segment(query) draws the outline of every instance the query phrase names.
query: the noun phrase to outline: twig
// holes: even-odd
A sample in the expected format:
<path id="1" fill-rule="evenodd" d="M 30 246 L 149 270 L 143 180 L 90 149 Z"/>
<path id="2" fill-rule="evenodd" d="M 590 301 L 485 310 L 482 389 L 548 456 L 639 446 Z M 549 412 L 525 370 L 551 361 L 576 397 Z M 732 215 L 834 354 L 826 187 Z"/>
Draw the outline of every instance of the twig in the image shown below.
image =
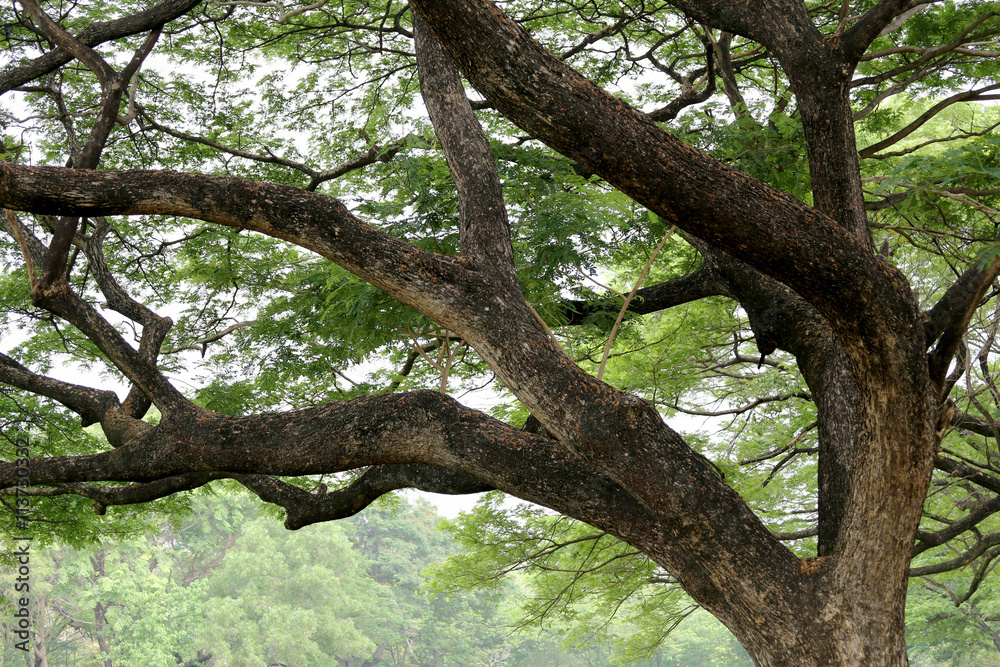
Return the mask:
<path id="1" fill-rule="evenodd" d="M 608 357 L 619 327 L 632 300 L 644 281 L 650 269 L 653 262 L 667 241 L 672 235 L 676 229 L 676 225 L 672 225 L 650 257 L 635 285 L 622 306 L 604 349 L 602 357 L 597 374 L 597 379 L 602 380 Z"/>

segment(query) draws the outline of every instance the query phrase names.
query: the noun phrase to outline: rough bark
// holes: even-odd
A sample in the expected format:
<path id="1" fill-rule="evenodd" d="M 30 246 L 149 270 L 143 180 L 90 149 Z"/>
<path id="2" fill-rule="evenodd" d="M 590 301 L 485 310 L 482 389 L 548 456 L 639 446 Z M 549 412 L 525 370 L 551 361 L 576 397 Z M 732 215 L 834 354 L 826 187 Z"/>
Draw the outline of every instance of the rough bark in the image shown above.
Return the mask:
<path id="1" fill-rule="evenodd" d="M 825 644 L 825 659 L 888 664 L 906 662 L 902 628 L 907 562 L 929 474 L 934 435 L 935 398 L 923 357 L 924 342 L 918 314 L 904 278 L 870 254 L 870 242 L 858 235 L 858 222 L 835 222 L 805 211 L 793 212 L 749 182 L 727 175 L 725 185 L 713 180 L 726 171 L 702 157 L 697 157 L 628 107 L 594 88 L 564 64 L 548 56 L 513 24 L 505 22 L 493 11 L 470 2 L 417 2 L 413 3 L 472 83 L 506 116 L 559 152 L 578 161 L 679 227 L 791 287 L 819 310 L 835 334 L 854 385 L 832 384 L 829 393 L 842 389 L 837 402 L 854 406 L 857 418 L 841 422 L 846 432 L 835 437 L 841 463 L 830 468 L 827 481 L 842 512 L 828 538 L 830 555 L 818 571 L 822 616 L 814 600 L 798 609 L 804 635 L 817 643 L 808 648 L 789 640 L 761 642 L 761 628 L 746 619 L 718 613 L 761 664 L 805 664 L 817 660 L 820 642 Z M 865 288 L 836 305 L 829 301 L 831 284 L 845 278 L 844 269 Z M 779 47 L 796 44 L 795 31 L 759 30 L 751 36 Z M 678 183 L 711 182 L 723 192 L 705 199 L 676 187 Z M 755 225 L 749 202 L 768 209 L 770 202 L 789 213 Z M 822 274 L 827 295 L 819 296 L 809 282 Z M 842 307 L 848 301 L 865 312 L 858 322 Z M 792 10 L 784 18 L 786 24 L 802 23 L 803 15 Z M 514 51 L 520 57 L 503 61 L 496 55 Z M 908 406 L 901 429 L 897 406 Z M 831 200 L 852 187 L 835 186 Z M 824 253 L 829 262 L 818 263 L 816 251 Z M 741 33 L 737 24 L 722 26 Z M 823 641 L 815 634 L 822 625 Z M 811 235 L 821 230 L 822 240 Z"/>

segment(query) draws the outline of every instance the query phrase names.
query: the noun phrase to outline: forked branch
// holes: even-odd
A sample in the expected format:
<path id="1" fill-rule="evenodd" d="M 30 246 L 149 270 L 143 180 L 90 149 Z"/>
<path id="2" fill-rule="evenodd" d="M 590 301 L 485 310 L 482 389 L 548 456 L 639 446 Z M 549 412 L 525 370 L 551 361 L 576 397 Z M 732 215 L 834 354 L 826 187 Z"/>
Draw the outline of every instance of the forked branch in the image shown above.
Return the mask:
<path id="1" fill-rule="evenodd" d="M 414 38 L 422 95 L 449 166 L 457 190 L 460 210 L 460 240 L 463 254 L 503 279 L 510 286 L 517 286 L 508 219 L 496 165 L 486 137 L 471 108 L 458 70 L 418 15 L 413 14 Z"/>
<path id="2" fill-rule="evenodd" d="M 1000 273 L 1000 254 L 993 253 L 992 257 L 988 255 L 968 268 L 927 314 L 925 325 L 925 337 L 928 348 L 937 341 L 937 346 L 930 353 L 928 359 L 931 380 L 942 387 L 949 367 L 958 350 L 973 315 L 978 308 L 990 285 Z"/>

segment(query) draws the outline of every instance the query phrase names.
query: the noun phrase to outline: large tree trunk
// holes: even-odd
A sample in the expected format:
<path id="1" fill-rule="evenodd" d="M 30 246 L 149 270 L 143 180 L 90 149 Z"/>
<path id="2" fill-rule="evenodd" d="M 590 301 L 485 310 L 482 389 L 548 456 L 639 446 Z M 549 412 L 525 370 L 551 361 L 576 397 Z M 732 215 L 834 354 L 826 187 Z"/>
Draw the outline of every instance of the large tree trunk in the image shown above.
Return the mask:
<path id="1" fill-rule="evenodd" d="M 823 454 L 820 507 L 821 556 L 800 563 L 792 576 L 782 555 L 757 553 L 749 570 L 718 552 L 693 567 L 674 552 L 678 535 L 665 534 L 668 544 L 637 544 L 648 553 L 666 552 L 657 560 L 680 580 L 692 597 L 726 623 L 760 665 L 905 664 L 904 613 L 908 564 L 930 474 L 935 440 L 936 392 L 928 374 L 923 331 L 915 301 L 903 277 L 872 257 L 847 92 L 852 66 L 828 53 L 816 30 L 789 30 L 789 24 L 809 18 L 792 13 L 757 34 L 785 57 L 805 125 L 817 207 L 850 235 L 855 257 L 865 255 L 889 272 L 854 302 L 875 310 L 879 301 L 890 308 L 857 327 L 847 324 L 846 312 L 831 309 L 802 289 L 802 282 L 775 274 L 775 265 L 785 259 L 755 244 L 752 249 L 703 228 L 663 203 L 663 189 L 647 189 L 651 183 L 672 184 L 654 176 L 671 157 L 652 162 L 643 152 L 646 143 L 635 134 L 644 121 L 600 94 L 570 70 L 527 44 L 515 27 L 471 26 L 480 19 L 464 3 L 415 1 L 416 6 L 472 83 L 514 122 L 708 243 L 791 285 L 816 308 L 791 295 L 785 308 L 775 305 L 776 281 L 764 279 L 768 303 L 754 311 L 752 299 L 739 299 L 763 334 L 769 320 L 781 321 L 781 347 L 796 353 L 819 403 Z M 657 457 L 637 469 L 635 458 L 618 467 L 613 451 L 588 441 L 573 445 L 584 458 L 594 461 L 633 493 L 646 487 L 639 500 L 656 513 L 674 513 L 657 485 L 641 478 L 678 460 L 676 452 Z M 638 449 L 666 452 L 665 439 L 652 431 L 626 433 L 630 419 L 610 419 L 606 411 L 597 423 L 586 423 L 586 432 L 602 434 L 608 442 L 646 440 Z M 515 390 L 544 424 L 566 442 L 579 441 L 578 417 L 534 402 L 511 379 Z M 491 60 L 490 53 L 518 52 L 517 65 Z M 729 203 L 736 210 L 767 203 L 735 197 Z M 803 52 L 802 44 L 812 38 L 822 46 Z M 582 136 L 565 132 L 569 128 L 588 128 Z M 502 360 L 496 360 L 502 378 L 509 380 Z M 498 43 L 483 47 L 482 41 L 487 33 Z M 729 290 L 739 292 L 739 284 L 730 279 Z M 671 205 L 684 195 L 673 191 Z M 581 105 L 581 96 L 595 100 Z M 522 88 L 510 82 L 530 82 Z"/>

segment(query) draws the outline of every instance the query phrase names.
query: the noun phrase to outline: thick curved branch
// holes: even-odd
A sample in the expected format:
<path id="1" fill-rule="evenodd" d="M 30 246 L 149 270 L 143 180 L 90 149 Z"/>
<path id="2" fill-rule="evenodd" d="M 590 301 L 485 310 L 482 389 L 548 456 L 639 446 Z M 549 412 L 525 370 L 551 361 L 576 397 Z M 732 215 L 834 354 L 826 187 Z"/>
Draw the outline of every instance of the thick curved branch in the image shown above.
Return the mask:
<path id="1" fill-rule="evenodd" d="M 414 1 L 414 5 L 465 75 L 502 113 L 533 136 L 586 167 L 672 223 L 792 287 L 826 313 L 835 326 L 847 327 L 850 338 L 865 338 L 872 323 L 893 319 L 893 331 L 914 331 L 917 314 L 904 305 L 909 303 L 904 281 L 896 271 L 867 252 L 852 234 L 812 208 L 704 155 L 671 136 L 627 104 L 601 90 L 532 40 L 519 26 L 479 0 Z M 870 350 L 881 360 L 898 357 L 898 350 Z"/>
<path id="2" fill-rule="evenodd" d="M 105 89 L 111 85 L 115 78 L 115 74 L 108 64 L 100 55 L 68 33 L 44 13 L 36 0 L 20 0 L 20 3 L 39 28 L 41 33 L 52 43 L 58 47 L 65 49 L 72 57 L 78 59 L 97 76 L 102 88 Z"/>
<path id="3" fill-rule="evenodd" d="M 949 473 L 949 476 L 967 480 L 996 493 L 1000 494 L 1000 478 L 995 477 L 979 470 L 972 466 L 939 455 L 935 457 L 934 466 L 939 470 Z"/>
<path id="4" fill-rule="evenodd" d="M 1000 545 L 1000 533 L 993 533 L 982 538 L 972 547 L 953 559 L 925 566 L 912 568 L 908 571 L 910 577 L 925 576 L 958 569 L 967 565 L 987 553 L 990 548 Z"/>
<path id="5" fill-rule="evenodd" d="M 749 513 L 729 499 L 736 497 L 706 466 L 678 459 L 663 472 L 670 477 L 663 481 L 678 489 L 683 504 L 688 486 L 710 487 L 724 499 L 701 496 L 711 530 L 704 528 L 684 512 L 652 511 L 606 475 L 581 460 L 558 441 L 522 431 L 462 406 L 440 392 L 422 391 L 412 393 L 371 396 L 296 412 L 237 417 L 196 410 L 167 420 L 113 451 L 82 457 L 32 459 L 31 482 L 43 486 L 92 481 L 148 482 L 193 473 L 217 473 L 292 476 L 331 473 L 375 465 L 416 464 L 445 469 L 592 524 L 627 541 L 648 540 L 649 530 L 665 536 L 651 555 L 701 598 L 711 599 L 734 594 L 704 575 L 705 564 L 689 555 L 693 549 L 712 549 L 719 568 L 757 570 L 758 559 L 765 556 L 780 564 L 781 576 L 796 579 L 799 561 Z M 17 485 L 17 465 L 0 462 L 0 488 Z M 739 587 L 759 585 L 762 576 L 739 582 Z M 740 530 L 727 525 L 736 522 Z"/>
<path id="6" fill-rule="evenodd" d="M 922 531 L 917 533 L 917 543 L 914 548 L 914 556 L 949 541 L 966 531 L 973 529 L 980 523 L 1000 511 L 1000 496 L 996 496 L 972 509 L 967 516 L 938 531 L 931 533 Z"/>
<path id="7" fill-rule="evenodd" d="M 417 14 L 413 15 L 416 54 L 422 95 L 444 153 L 457 190 L 460 212 L 460 241 L 463 254 L 482 266 L 496 272 L 512 285 L 516 285 L 510 231 L 498 173 L 488 141 L 469 104 L 458 70 Z"/>
<path id="8" fill-rule="evenodd" d="M 481 293 L 488 299 L 487 279 L 461 259 L 423 251 L 358 220 L 335 198 L 287 186 L 259 183 L 228 176 L 191 175 L 166 172 L 99 172 L 40 167 L 23 167 L 4 162 L 0 166 L 0 206 L 46 214 L 82 215 L 155 214 L 179 215 L 267 234 L 312 250 L 342 266 L 406 304 L 413 306 L 452 331 L 461 332 L 470 327 L 466 301 L 471 293 Z"/>
<path id="9" fill-rule="evenodd" d="M 11 357 L 0 353 L 0 382 L 56 401 L 80 415 L 85 426 L 101 422 L 109 411 L 119 406 L 119 399 L 113 391 L 99 390 L 54 379 L 34 373 Z"/>
<path id="10" fill-rule="evenodd" d="M 95 389 L 58 380 L 34 373 L 7 355 L 0 354 L 0 382 L 56 401 L 80 415 L 83 427 L 100 423 L 107 439 L 115 447 L 153 427 L 134 416 L 126 404 L 120 403 L 115 392 Z"/>
<path id="11" fill-rule="evenodd" d="M 490 491 L 492 487 L 460 474 L 430 466 L 409 464 L 405 465 L 381 465 L 370 468 L 357 479 L 345 487 L 327 492 L 323 490 L 313 493 L 271 477 L 256 475 L 237 475 L 233 477 L 263 500 L 283 507 L 286 511 L 285 527 L 294 530 L 316 523 L 349 517 L 361 511 L 382 495 L 398 489 L 413 488 L 429 492 L 456 495 Z"/>
<path id="12" fill-rule="evenodd" d="M 289 476 L 338 472 L 373 465 L 400 463 L 418 463 L 455 469 L 483 467 L 483 456 L 517 456 L 529 459 L 545 451 L 553 466 L 574 466 L 572 454 L 555 452 L 562 446 L 551 440 L 519 431 L 485 415 L 465 408 L 438 392 L 422 391 L 404 394 L 377 395 L 294 412 L 231 417 L 197 409 L 147 430 L 117 450 L 79 457 L 33 459 L 32 483 L 48 485 L 78 482 L 121 481 L 146 482 L 196 472 L 258 473 Z M 493 474 L 498 481 L 536 475 L 504 464 Z M 0 462 L 0 487 L 16 485 L 16 465 Z"/>
<path id="13" fill-rule="evenodd" d="M 88 456 L 31 459 L 31 481 L 34 486 L 53 487 L 70 484 L 72 491 L 111 505 L 131 499 L 150 499 L 219 478 L 236 478 L 275 500 L 301 497 L 280 484 L 267 483 L 261 475 L 293 476 L 339 472 L 368 466 L 390 466 L 384 473 L 372 473 L 373 490 L 392 482 L 465 492 L 494 487 L 605 529 L 622 539 L 637 541 L 656 529 L 684 535 L 687 530 L 679 519 L 665 527 L 618 485 L 586 465 L 556 441 L 516 429 L 483 414 L 463 407 L 440 392 L 422 391 L 413 393 L 372 396 L 291 413 L 233 417 L 204 411 L 153 427 L 117 450 Z M 16 463 L 0 462 L 0 489 L 18 485 Z M 88 490 L 79 484 L 90 481 L 141 482 L 121 489 Z M 438 475 L 430 467 L 448 471 Z"/>
<path id="14" fill-rule="evenodd" d="M 283 475 L 317 474 L 385 463 L 423 463 L 460 472 L 518 496 L 578 516 L 561 498 L 571 480 L 586 487 L 601 479 L 657 517 L 666 547 L 654 556 L 702 600 L 759 594 L 769 583 L 756 574 L 760 557 L 780 565 L 780 577 L 799 577 L 798 561 L 764 526 L 743 501 L 645 402 L 610 388 L 578 368 L 551 343 L 520 296 L 465 260 L 426 252 L 357 221 L 337 199 L 284 186 L 255 183 L 232 177 L 182 175 L 168 172 L 100 172 L 24 167 L 2 162 L 0 166 L 0 205 L 46 212 L 97 215 L 128 213 L 175 214 L 258 231 L 313 249 L 468 340 L 513 391 L 564 442 L 566 461 L 550 460 L 542 467 L 534 458 L 516 466 L 506 446 L 529 436 L 497 435 L 487 453 L 483 441 L 453 450 L 491 459 L 490 474 L 460 467 L 453 457 L 435 458 L 440 453 L 427 423 L 394 409 L 363 411 L 350 421 L 294 426 L 304 413 L 237 418 L 202 413 L 185 401 L 161 410 L 170 417 L 146 434 L 104 456 L 32 462 L 32 476 L 44 484 L 69 481 L 148 481 L 190 472 L 218 471 Z M 357 435 L 357 426 L 387 421 L 382 427 L 407 436 L 359 446 L 342 438 Z M 104 350 L 117 363 L 123 358 L 133 366 L 131 378 L 148 392 L 155 378 L 133 372 L 140 364 L 135 352 L 127 347 Z M 722 579 L 704 574 L 689 555 L 709 546 L 716 551 L 711 565 Z M 676 507 L 702 506 L 695 525 Z M 461 417 L 445 420 L 454 439 L 461 431 Z M 584 453 L 594 466 L 583 466 L 568 450 Z M 595 524 L 597 508 L 588 506 L 583 520 Z M 431 441 L 413 443 L 412 432 L 420 432 Z M 556 480 L 550 484 L 537 475 L 544 470 Z M 589 407 L 596 401 L 607 407 L 598 414 Z M 254 442 L 244 442 L 242 433 L 256 433 Z M 723 590 L 715 583 L 723 579 L 733 585 Z M 748 573 L 734 584 L 732 572 Z M 528 475 L 531 480 L 511 480 L 514 475 Z"/>
<path id="15" fill-rule="evenodd" d="M 956 411 L 952 418 L 951 424 L 956 427 L 986 437 L 994 438 L 998 437 L 997 424 L 988 421 L 963 412 Z"/>

